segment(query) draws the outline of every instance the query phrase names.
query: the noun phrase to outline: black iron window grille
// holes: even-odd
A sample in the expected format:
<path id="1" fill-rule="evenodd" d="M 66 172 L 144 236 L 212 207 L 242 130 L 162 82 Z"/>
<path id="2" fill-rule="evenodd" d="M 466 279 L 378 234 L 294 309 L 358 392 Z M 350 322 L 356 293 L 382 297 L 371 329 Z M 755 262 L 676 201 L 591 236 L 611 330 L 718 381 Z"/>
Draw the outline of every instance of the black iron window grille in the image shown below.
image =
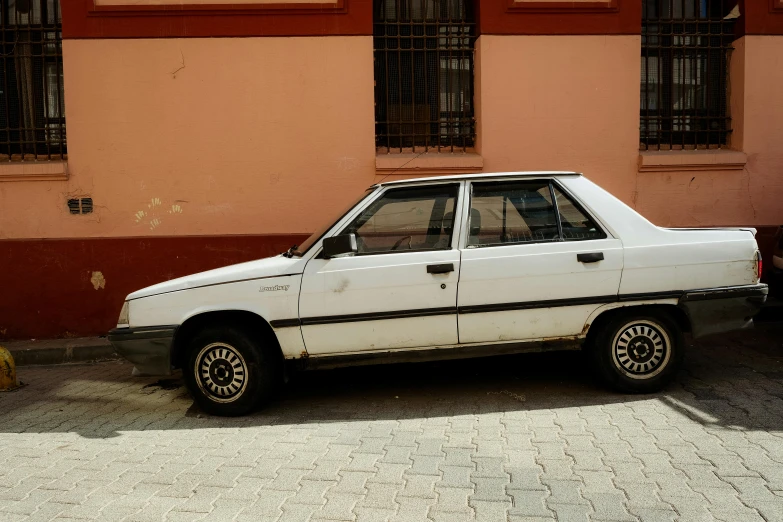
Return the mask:
<path id="1" fill-rule="evenodd" d="M 465 150 L 474 145 L 475 127 L 473 101 L 473 78 L 475 27 L 474 9 L 471 0 L 374 0 L 374 46 L 376 145 L 380 151 L 389 152 L 440 150 Z"/>
<path id="2" fill-rule="evenodd" d="M 641 116 L 640 121 L 640 149 L 645 150 L 719 148 L 726 145 L 731 131 L 731 122 L 728 109 L 728 73 L 730 52 L 732 48 L 736 0 L 642 0 Z"/>
<path id="3" fill-rule="evenodd" d="M 66 155 L 66 143 L 63 85 L 62 40 L 62 26 L 59 0 L 0 0 L 0 30 L 2 34 L 2 65 L 0 69 L 0 160 L 62 159 Z"/>

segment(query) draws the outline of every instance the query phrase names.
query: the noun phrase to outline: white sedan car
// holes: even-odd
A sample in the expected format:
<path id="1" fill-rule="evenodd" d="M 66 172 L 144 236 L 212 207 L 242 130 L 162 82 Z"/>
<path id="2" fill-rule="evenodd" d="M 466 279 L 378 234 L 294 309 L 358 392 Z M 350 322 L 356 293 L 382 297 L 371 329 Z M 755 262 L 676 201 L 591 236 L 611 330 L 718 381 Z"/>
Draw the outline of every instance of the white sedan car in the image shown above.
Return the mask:
<path id="1" fill-rule="evenodd" d="M 753 229 L 669 229 L 657 227 L 578 172 L 522 172 L 432 178 L 381 183 L 371 187 L 337 219 L 282 255 L 200 273 L 151 286 L 128 295 L 117 326 L 108 336 L 115 348 L 143 374 L 167 374 L 180 367 L 191 393 L 204 411 L 220 415 L 242 415 L 267 400 L 287 370 L 445 359 L 564 349 L 587 349 L 597 374 L 612 387 L 625 392 L 652 392 L 670 382 L 683 361 L 683 332 L 698 336 L 747 327 L 767 297 L 767 286 L 759 283 L 761 260 Z"/>

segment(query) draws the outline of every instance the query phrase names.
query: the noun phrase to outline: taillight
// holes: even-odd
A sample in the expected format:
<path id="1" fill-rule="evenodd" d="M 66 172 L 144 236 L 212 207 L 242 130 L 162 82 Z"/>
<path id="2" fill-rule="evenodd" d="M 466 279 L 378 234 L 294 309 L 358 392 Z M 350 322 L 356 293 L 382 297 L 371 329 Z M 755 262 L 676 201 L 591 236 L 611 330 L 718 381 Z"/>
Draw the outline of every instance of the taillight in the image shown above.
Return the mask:
<path id="1" fill-rule="evenodd" d="M 762 276 L 762 271 L 763 265 L 761 253 L 757 251 L 756 253 L 757 267 L 757 271 L 756 275 L 757 277 L 757 281 L 760 281 Z"/>

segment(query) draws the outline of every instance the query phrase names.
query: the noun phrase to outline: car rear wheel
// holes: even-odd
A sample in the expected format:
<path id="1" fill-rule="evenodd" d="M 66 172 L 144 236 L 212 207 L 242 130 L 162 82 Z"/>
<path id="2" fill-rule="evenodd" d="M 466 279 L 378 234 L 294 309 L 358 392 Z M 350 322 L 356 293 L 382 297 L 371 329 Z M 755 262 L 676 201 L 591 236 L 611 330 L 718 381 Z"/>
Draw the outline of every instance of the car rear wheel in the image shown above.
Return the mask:
<path id="1" fill-rule="evenodd" d="M 619 391 L 631 393 L 649 393 L 657 391 L 669 384 L 682 365 L 684 353 L 684 342 L 682 333 L 677 324 L 666 313 L 655 311 L 649 313 L 627 312 L 619 313 L 600 326 L 591 348 L 593 361 L 598 374 L 605 383 Z"/>
<path id="2" fill-rule="evenodd" d="M 266 350 L 260 337 L 252 336 L 233 325 L 206 327 L 190 339 L 187 363 L 183 370 L 183 375 L 188 388 L 195 401 L 204 412 L 214 415 L 225 416 L 235 416 L 247 414 L 270 398 L 274 390 L 276 367 L 270 350 Z"/>

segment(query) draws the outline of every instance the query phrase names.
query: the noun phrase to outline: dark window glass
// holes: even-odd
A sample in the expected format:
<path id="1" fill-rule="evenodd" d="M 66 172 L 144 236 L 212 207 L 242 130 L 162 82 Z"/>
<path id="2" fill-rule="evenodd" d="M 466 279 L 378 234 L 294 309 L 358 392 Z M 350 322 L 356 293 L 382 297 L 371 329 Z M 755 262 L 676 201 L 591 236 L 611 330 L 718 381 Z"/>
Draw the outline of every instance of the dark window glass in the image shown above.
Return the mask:
<path id="1" fill-rule="evenodd" d="M 3 0 L 0 4 L 0 25 L 2 52 L 0 59 L 0 160 L 47 159 L 63 158 L 66 152 L 65 119 L 63 86 L 62 39 L 62 25 L 59 0 Z"/>
<path id="2" fill-rule="evenodd" d="M 642 27 L 640 149 L 645 150 L 719 148 L 727 144 L 731 129 L 727 97 L 729 57 L 734 37 L 734 17 L 731 13 L 737 0 L 642 0 Z"/>
<path id="3" fill-rule="evenodd" d="M 565 195 L 556 186 L 553 189 L 557 203 L 558 212 L 560 217 L 562 236 L 565 241 L 574 241 L 598 239 L 603 239 L 607 236 L 599 226 L 581 209 L 569 198 Z"/>
<path id="4" fill-rule="evenodd" d="M 431 149 L 463 150 L 473 145 L 475 132 L 473 101 L 473 63 L 475 32 L 475 19 L 472 2 L 468 0 L 374 0 L 374 43 L 376 146 L 385 151 L 422 148 L 426 150 Z"/>
<path id="5" fill-rule="evenodd" d="M 459 185 L 440 185 L 431 187 L 390 189 L 360 214 L 341 234 L 355 233 L 359 254 L 383 253 L 398 251 L 450 249 L 454 218 L 454 211 L 459 189 Z"/>
<path id="6" fill-rule="evenodd" d="M 473 183 L 470 216 L 468 246 L 484 246 L 560 240 L 556 213 L 552 200 L 548 181 L 532 181 L 526 182 L 491 183 Z"/>

